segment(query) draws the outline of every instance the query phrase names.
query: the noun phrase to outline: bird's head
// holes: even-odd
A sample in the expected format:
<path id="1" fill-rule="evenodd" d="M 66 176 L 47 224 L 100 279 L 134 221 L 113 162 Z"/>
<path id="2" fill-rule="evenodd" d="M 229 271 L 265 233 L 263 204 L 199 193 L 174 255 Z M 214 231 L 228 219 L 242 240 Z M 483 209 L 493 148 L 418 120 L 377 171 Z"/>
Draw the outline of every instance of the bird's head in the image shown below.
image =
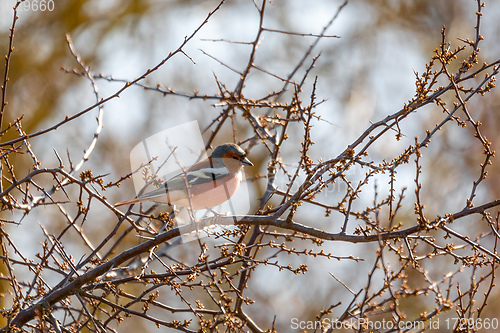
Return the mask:
<path id="1" fill-rule="evenodd" d="M 226 143 L 216 147 L 212 153 L 210 157 L 212 160 L 221 161 L 231 170 L 235 171 L 238 170 L 241 166 L 246 165 L 253 166 L 253 164 L 247 157 L 245 152 L 242 148 L 235 144 L 231 143 Z"/>

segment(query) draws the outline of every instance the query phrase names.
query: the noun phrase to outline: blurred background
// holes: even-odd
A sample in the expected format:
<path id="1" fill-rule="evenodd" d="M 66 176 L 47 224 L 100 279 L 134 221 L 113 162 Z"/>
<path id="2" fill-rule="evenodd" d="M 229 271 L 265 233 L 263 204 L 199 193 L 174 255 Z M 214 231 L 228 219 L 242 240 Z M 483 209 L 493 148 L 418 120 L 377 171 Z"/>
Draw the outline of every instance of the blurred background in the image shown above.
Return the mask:
<path id="1" fill-rule="evenodd" d="M 77 52 L 93 74 L 131 81 L 156 65 L 185 40 L 217 5 L 219 1 L 183 1 L 152 0 L 90 1 L 55 1 L 53 11 L 34 11 L 21 5 L 16 26 L 4 125 L 23 115 L 23 130 L 29 134 L 47 127 L 94 104 L 96 100 L 88 80 L 68 72 L 81 70 L 69 51 L 65 35 L 70 34 Z M 314 121 L 312 156 L 317 159 L 334 158 L 357 138 L 370 124 L 398 111 L 415 93 L 415 72 L 422 73 L 441 40 L 441 30 L 445 25 L 451 48 L 464 44 L 458 38 L 474 40 L 477 4 L 470 0 L 377 0 L 351 0 L 325 34 L 339 36 L 321 39 L 310 56 L 320 55 L 301 96 L 308 100 L 313 79 L 317 75 L 317 98 L 326 100 L 314 110 L 323 119 Z M 184 49 L 187 56 L 179 54 L 141 83 L 153 88 L 160 84 L 180 93 L 215 96 L 219 91 L 216 79 L 230 90 L 234 88 L 247 64 L 251 47 L 247 43 L 254 40 L 259 26 L 259 15 L 252 0 L 235 0 L 226 2 Z M 357 280 L 358 272 L 365 272 L 373 263 L 373 246 L 334 242 L 323 245 L 323 250 L 339 256 L 352 255 L 365 259 L 364 263 L 291 256 L 280 259 L 295 266 L 308 262 L 309 272 L 283 283 L 283 274 L 271 267 L 260 267 L 251 278 L 250 295 L 260 305 L 247 310 L 262 327 L 270 327 L 276 314 L 276 326 L 285 332 L 295 316 L 311 321 L 323 307 L 344 294 L 347 302 L 351 299 L 350 293 L 331 277 L 331 273 L 357 291 L 367 280 Z M 219 113 L 212 100 L 194 99 L 133 87 L 104 105 L 104 127 L 94 152 L 81 170 L 91 169 L 94 175 L 110 174 L 105 180 L 113 181 L 130 172 L 129 153 L 137 143 L 162 130 L 196 119 L 204 130 Z M 462 132 L 473 130 L 449 126 L 435 137 L 423 160 L 425 171 L 421 178 L 428 216 L 457 211 L 465 205 L 464 199 L 471 192 L 471 182 L 479 176 L 479 164 L 483 159 L 481 146 Z M 258 99 L 282 88 L 284 83 L 264 70 L 285 78 L 296 67 L 315 38 L 267 31 L 263 33 L 255 63 L 262 71 L 252 71 L 243 91 L 245 97 Z M 267 3 L 264 21 L 265 28 L 307 34 L 319 34 L 338 11 L 341 1 L 321 1 L 278 0 Z M 97 110 L 30 142 L 44 168 L 59 166 L 54 149 L 68 162 L 66 150 L 75 164 L 91 142 L 96 125 Z M 389 134 L 370 149 L 370 159 L 377 162 L 393 158 L 442 118 L 441 110 L 431 104 L 400 125 L 405 136 L 399 141 Z M 44 237 L 39 223 L 55 234 L 66 223 L 57 212 L 47 208 L 43 214 L 38 210 L 30 214 L 17 226 L 8 225 L 7 230 L 25 256 L 34 258 Z M 485 1 L 481 29 L 484 40 L 481 46 L 480 63 L 499 59 L 500 1 Z M 469 103 L 475 117 L 483 123 L 482 131 L 497 149 L 500 100 L 498 93 L 494 92 Z M 95 208 L 85 225 L 88 237 L 98 239 L 114 224 L 113 214 Z M 15 0 L 3 0 L 0 4 L 0 50 L 6 54 Z M 314 208 L 296 218 L 303 223 L 339 233 L 342 221 L 333 222 L 324 216 L 324 211 Z M 479 191 L 478 202 L 499 197 L 498 165 L 493 164 L 490 176 Z M 249 154 L 256 167 L 247 169 L 247 178 L 265 174 L 269 158 L 262 147 L 257 147 Z M 292 165 L 299 155 L 302 133 L 283 144 L 283 161 Z M 132 181 L 104 193 L 111 202 L 126 200 L 135 194 Z M 413 166 L 399 176 L 396 193 L 406 186 L 410 197 L 415 190 Z M 101 98 L 115 93 L 124 83 L 95 79 Z M 416 317 L 427 304 L 425 299 L 405 306 L 410 318 Z M 263 180 L 251 184 L 256 206 L 266 184 Z M 147 324 L 137 321 L 120 328 L 121 332 L 133 332 Z M 340 189 L 331 189 L 324 194 L 332 203 L 343 195 Z M 18 171 L 32 167 L 27 155 L 14 164 Z M 415 223 L 410 199 L 403 210 L 409 219 L 402 224 Z M 377 182 L 379 192 L 387 191 L 389 178 L 381 175 Z M 189 253 L 189 243 L 172 252 L 181 259 Z M 225 128 L 217 140 L 232 141 L 232 128 Z M 77 258 L 82 256 L 80 244 L 76 242 L 67 248 Z M 249 129 L 241 122 L 237 140 L 244 140 Z M 375 190 L 361 193 L 365 203 L 373 202 Z M 436 279 L 452 266 L 433 267 Z M 353 168 L 352 179 L 361 179 L 366 171 Z M 310 58 L 293 79 L 300 79 L 311 62 Z M 456 228 L 462 230 L 470 229 L 465 218 Z M 17 219 L 4 212 L 2 218 Z M 141 240 L 132 238 L 131 245 Z M 3 141 L 15 138 L 4 136 Z"/>

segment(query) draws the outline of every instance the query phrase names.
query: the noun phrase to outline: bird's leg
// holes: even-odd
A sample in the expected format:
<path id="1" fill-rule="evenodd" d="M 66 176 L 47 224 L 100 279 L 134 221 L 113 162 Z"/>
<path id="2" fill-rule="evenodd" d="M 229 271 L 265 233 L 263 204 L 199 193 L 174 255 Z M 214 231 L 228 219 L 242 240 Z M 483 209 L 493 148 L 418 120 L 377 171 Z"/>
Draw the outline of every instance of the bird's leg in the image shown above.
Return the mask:
<path id="1" fill-rule="evenodd" d="M 210 208 L 207 208 L 207 210 L 211 212 L 215 217 L 228 216 L 228 212 L 224 213 L 220 213 Z"/>
<path id="2" fill-rule="evenodd" d="M 175 219 L 179 212 L 179 208 L 178 210 L 175 205 L 171 205 L 172 207 L 172 209 L 169 215 L 169 216 L 171 219 Z"/>

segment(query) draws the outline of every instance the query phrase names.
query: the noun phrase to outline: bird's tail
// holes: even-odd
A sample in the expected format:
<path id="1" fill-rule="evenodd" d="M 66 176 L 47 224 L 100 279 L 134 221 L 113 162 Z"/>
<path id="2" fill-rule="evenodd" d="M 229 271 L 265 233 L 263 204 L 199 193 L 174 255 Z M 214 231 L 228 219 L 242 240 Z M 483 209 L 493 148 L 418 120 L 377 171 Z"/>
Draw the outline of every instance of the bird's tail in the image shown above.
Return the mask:
<path id="1" fill-rule="evenodd" d="M 116 207 L 127 205 L 139 203 L 144 201 L 148 199 L 146 198 L 138 198 L 130 200 L 129 200 L 116 203 L 115 206 Z"/>

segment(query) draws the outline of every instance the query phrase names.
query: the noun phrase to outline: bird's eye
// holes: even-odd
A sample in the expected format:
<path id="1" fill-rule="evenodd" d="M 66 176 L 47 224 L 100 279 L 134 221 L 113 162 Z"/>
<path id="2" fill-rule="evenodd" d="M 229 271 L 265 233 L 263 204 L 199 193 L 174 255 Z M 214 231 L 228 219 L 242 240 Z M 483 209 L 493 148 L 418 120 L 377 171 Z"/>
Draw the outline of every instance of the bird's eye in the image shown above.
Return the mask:
<path id="1" fill-rule="evenodd" d="M 240 159 L 236 156 L 233 156 L 233 159 L 238 160 Z"/>

